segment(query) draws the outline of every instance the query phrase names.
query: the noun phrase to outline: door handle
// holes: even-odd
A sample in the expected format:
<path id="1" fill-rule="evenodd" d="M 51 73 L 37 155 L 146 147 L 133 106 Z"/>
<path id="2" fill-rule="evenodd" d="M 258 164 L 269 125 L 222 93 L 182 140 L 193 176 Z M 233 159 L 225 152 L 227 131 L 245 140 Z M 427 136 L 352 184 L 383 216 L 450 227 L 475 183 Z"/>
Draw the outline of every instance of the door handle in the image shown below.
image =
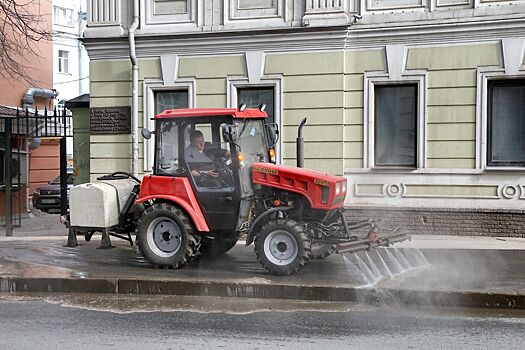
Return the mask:
<path id="1" fill-rule="evenodd" d="M 232 196 L 222 196 L 218 198 L 221 200 L 226 201 L 231 201 L 233 200 Z"/>

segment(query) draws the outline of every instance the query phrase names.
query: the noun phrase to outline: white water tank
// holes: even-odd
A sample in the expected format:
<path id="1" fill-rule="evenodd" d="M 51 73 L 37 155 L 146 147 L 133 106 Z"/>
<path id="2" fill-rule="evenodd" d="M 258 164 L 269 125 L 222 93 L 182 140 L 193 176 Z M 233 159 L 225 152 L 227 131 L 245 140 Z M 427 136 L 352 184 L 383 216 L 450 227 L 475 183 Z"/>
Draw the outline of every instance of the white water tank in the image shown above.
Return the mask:
<path id="1" fill-rule="evenodd" d="M 70 222 L 70 226 L 75 229 L 109 229 L 119 224 L 119 219 L 120 213 L 131 193 L 134 187 L 137 183 L 131 179 L 116 179 L 110 180 L 99 181 L 92 183 L 81 184 L 71 188 L 69 198 Z"/>

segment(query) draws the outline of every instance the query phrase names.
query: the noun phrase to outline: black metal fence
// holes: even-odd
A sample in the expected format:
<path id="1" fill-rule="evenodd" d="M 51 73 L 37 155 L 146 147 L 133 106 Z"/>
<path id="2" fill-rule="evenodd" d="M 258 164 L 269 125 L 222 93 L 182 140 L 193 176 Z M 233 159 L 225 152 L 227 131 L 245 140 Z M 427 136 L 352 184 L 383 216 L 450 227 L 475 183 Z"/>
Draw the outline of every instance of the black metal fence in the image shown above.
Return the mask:
<path id="1" fill-rule="evenodd" d="M 4 210 L 0 217 L 0 223 L 5 227 L 6 235 L 11 237 L 13 226 L 21 226 L 22 213 L 24 206 L 24 201 L 28 204 L 31 168 L 30 164 L 31 149 L 37 147 L 41 138 L 60 138 L 60 190 L 61 214 L 65 215 L 67 211 L 67 166 L 66 137 L 73 137 L 72 116 L 67 114 L 65 108 L 62 112 L 54 111 L 23 110 L 4 107 L 0 107 L 0 193 L 4 192 L 5 205 Z M 27 189 L 24 194 L 23 188 Z"/>

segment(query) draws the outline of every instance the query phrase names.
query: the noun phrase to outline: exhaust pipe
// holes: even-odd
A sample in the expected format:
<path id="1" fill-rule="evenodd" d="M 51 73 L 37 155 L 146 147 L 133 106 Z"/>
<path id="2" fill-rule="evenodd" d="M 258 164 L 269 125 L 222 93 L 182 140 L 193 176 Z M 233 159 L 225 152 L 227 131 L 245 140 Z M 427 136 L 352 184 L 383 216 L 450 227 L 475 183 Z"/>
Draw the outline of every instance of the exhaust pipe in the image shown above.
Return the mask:
<path id="1" fill-rule="evenodd" d="M 302 135 L 302 131 L 305 124 L 307 120 L 306 116 L 301 122 L 298 129 L 298 136 L 296 142 L 296 147 L 297 153 L 296 151 L 297 163 L 297 167 L 302 168 L 304 167 L 304 139 Z"/>

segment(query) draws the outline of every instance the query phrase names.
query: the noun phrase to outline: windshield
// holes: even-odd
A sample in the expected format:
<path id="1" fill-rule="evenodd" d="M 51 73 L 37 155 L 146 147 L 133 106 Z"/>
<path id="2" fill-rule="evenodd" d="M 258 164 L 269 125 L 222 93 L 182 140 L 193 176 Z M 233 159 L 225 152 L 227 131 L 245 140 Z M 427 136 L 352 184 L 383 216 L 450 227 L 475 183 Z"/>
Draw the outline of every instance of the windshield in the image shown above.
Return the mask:
<path id="1" fill-rule="evenodd" d="M 263 120 L 244 119 L 246 120 L 236 121 L 239 131 L 239 135 L 236 143 L 241 147 L 241 151 L 244 157 L 244 165 L 248 166 L 256 162 L 268 162 L 268 150 L 265 139 L 265 130 Z"/>
<path id="2" fill-rule="evenodd" d="M 242 191 L 244 195 L 251 194 L 253 191 L 251 184 L 251 164 L 258 162 L 268 162 L 268 151 L 265 139 L 265 130 L 263 120 L 246 119 L 244 120 L 240 120 L 235 122 L 238 127 L 239 132 L 237 141 L 236 142 L 240 147 L 243 158 L 244 158 L 240 168 L 240 178 Z"/>

